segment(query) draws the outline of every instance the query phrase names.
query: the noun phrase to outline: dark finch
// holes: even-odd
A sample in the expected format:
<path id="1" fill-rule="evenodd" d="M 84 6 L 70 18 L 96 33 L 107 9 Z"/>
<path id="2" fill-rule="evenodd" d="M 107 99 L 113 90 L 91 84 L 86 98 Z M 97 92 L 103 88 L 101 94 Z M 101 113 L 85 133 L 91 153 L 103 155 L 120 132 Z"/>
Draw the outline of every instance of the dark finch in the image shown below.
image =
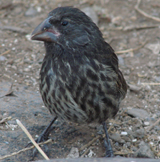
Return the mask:
<path id="1" fill-rule="evenodd" d="M 118 66 L 118 59 L 110 45 L 104 40 L 100 31 L 93 21 L 84 13 L 77 8 L 67 7 L 59 7 L 50 12 L 47 19 L 46 19 L 32 32 L 32 40 L 44 41 L 46 52 L 40 72 L 40 91 L 44 104 L 55 117 L 47 128 L 40 137 L 40 142 L 45 134 L 49 132 L 50 127 L 57 117 L 77 123 L 85 123 L 96 122 L 103 124 L 106 135 L 105 147 L 107 151 L 106 154 L 107 157 L 113 157 L 113 152 L 108 137 L 107 129 L 105 123 L 108 118 L 115 116 L 119 109 L 119 105 L 126 95 L 127 87 L 125 80 Z"/>

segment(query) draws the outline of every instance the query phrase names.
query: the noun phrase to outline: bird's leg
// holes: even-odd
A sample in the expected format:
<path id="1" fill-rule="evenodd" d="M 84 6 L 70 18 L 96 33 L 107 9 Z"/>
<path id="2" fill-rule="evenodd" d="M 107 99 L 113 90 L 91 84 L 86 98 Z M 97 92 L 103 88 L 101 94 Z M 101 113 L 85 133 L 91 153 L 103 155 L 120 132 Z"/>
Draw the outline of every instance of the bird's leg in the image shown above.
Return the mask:
<path id="1" fill-rule="evenodd" d="M 37 139 L 36 142 L 39 143 L 47 140 L 50 132 L 51 132 L 52 128 L 53 127 L 51 127 L 53 123 L 54 123 L 57 118 L 58 117 L 54 117 L 47 127 L 45 129 L 40 135 Z"/>
<path id="2" fill-rule="evenodd" d="M 103 124 L 103 127 L 105 132 L 106 138 L 104 139 L 104 143 L 106 150 L 106 157 L 114 157 L 114 156 L 111 144 L 109 138 L 108 132 L 107 129 L 106 122 L 101 123 Z"/>
<path id="3" fill-rule="evenodd" d="M 49 134 L 53 128 L 52 125 L 55 121 L 57 118 L 58 117 L 54 117 L 50 123 L 40 135 L 35 141 L 38 143 L 45 141 L 48 139 Z M 33 152 L 33 156 L 32 161 L 36 155 L 37 151 L 37 149 L 34 149 Z"/>

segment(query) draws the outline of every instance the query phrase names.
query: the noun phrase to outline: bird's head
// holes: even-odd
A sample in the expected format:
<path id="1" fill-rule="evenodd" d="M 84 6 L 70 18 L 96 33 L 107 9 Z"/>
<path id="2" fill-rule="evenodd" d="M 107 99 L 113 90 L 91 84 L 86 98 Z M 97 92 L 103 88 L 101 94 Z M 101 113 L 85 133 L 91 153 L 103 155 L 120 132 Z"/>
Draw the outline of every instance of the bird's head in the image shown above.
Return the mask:
<path id="1" fill-rule="evenodd" d="M 59 44 L 69 48 L 70 47 L 80 46 L 84 46 L 90 43 L 91 41 L 94 46 L 94 42 L 95 43 L 100 41 L 100 39 L 103 40 L 102 35 L 98 28 L 88 16 L 80 10 L 76 8 L 68 7 L 58 7 L 49 13 L 48 18 L 47 18 L 34 29 L 36 30 L 33 31 L 31 39 L 34 40 L 43 41 L 47 43 Z"/>

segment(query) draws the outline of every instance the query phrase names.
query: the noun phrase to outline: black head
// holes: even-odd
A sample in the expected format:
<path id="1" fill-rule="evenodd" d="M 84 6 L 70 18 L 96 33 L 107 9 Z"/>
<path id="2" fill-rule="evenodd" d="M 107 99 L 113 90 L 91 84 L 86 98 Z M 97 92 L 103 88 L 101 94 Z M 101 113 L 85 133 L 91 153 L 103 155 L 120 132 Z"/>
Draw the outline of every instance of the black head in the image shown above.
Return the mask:
<path id="1" fill-rule="evenodd" d="M 62 45 L 69 48 L 70 47 L 80 46 L 84 46 L 89 43 L 92 42 L 93 45 L 102 40 L 103 40 L 102 35 L 95 23 L 83 12 L 80 10 L 76 8 L 70 7 L 58 7 L 49 13 L 48 18 L 46 19 L 40 24 L 38 26 L 33 32 L 32 35 L 32 39 L 35 40 L 44 41 L 44 42 L 61 44 Z"/>

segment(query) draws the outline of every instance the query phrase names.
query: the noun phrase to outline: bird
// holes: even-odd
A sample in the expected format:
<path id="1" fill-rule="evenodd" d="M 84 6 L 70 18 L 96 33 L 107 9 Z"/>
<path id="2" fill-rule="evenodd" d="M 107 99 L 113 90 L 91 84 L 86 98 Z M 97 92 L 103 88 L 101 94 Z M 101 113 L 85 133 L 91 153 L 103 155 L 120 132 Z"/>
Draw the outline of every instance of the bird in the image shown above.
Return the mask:
<path id="1" fill-rule="evenodd" d="M 39 88 L 44 104 L 52 115 L 54 116 L 52 121 L 39 137 L 38 143 L 41 141 L 47 136 L 51 129 L 51 127 L 57 118 L 81 124 L 97 123 L 102 124 L 106 135 L 105 141 L 106 153 L 106 157 L 113 157 L 114 155 L 107 131 L 106 120 L 115 116 L 118 112 L 121 101 L 125 98 L 127 91 L 127 84 L 119 67 L 117 56 L 112 48 L 104 39 L 102 33 L 92 19 L 79 9 L 74 7 L 67 7 L 57 7 L 49 13 L 47 18 L 36 27 L 32 33 L 31 40 L 44 41 L 45 53 L 40 72 L 40 79 Z"/>

